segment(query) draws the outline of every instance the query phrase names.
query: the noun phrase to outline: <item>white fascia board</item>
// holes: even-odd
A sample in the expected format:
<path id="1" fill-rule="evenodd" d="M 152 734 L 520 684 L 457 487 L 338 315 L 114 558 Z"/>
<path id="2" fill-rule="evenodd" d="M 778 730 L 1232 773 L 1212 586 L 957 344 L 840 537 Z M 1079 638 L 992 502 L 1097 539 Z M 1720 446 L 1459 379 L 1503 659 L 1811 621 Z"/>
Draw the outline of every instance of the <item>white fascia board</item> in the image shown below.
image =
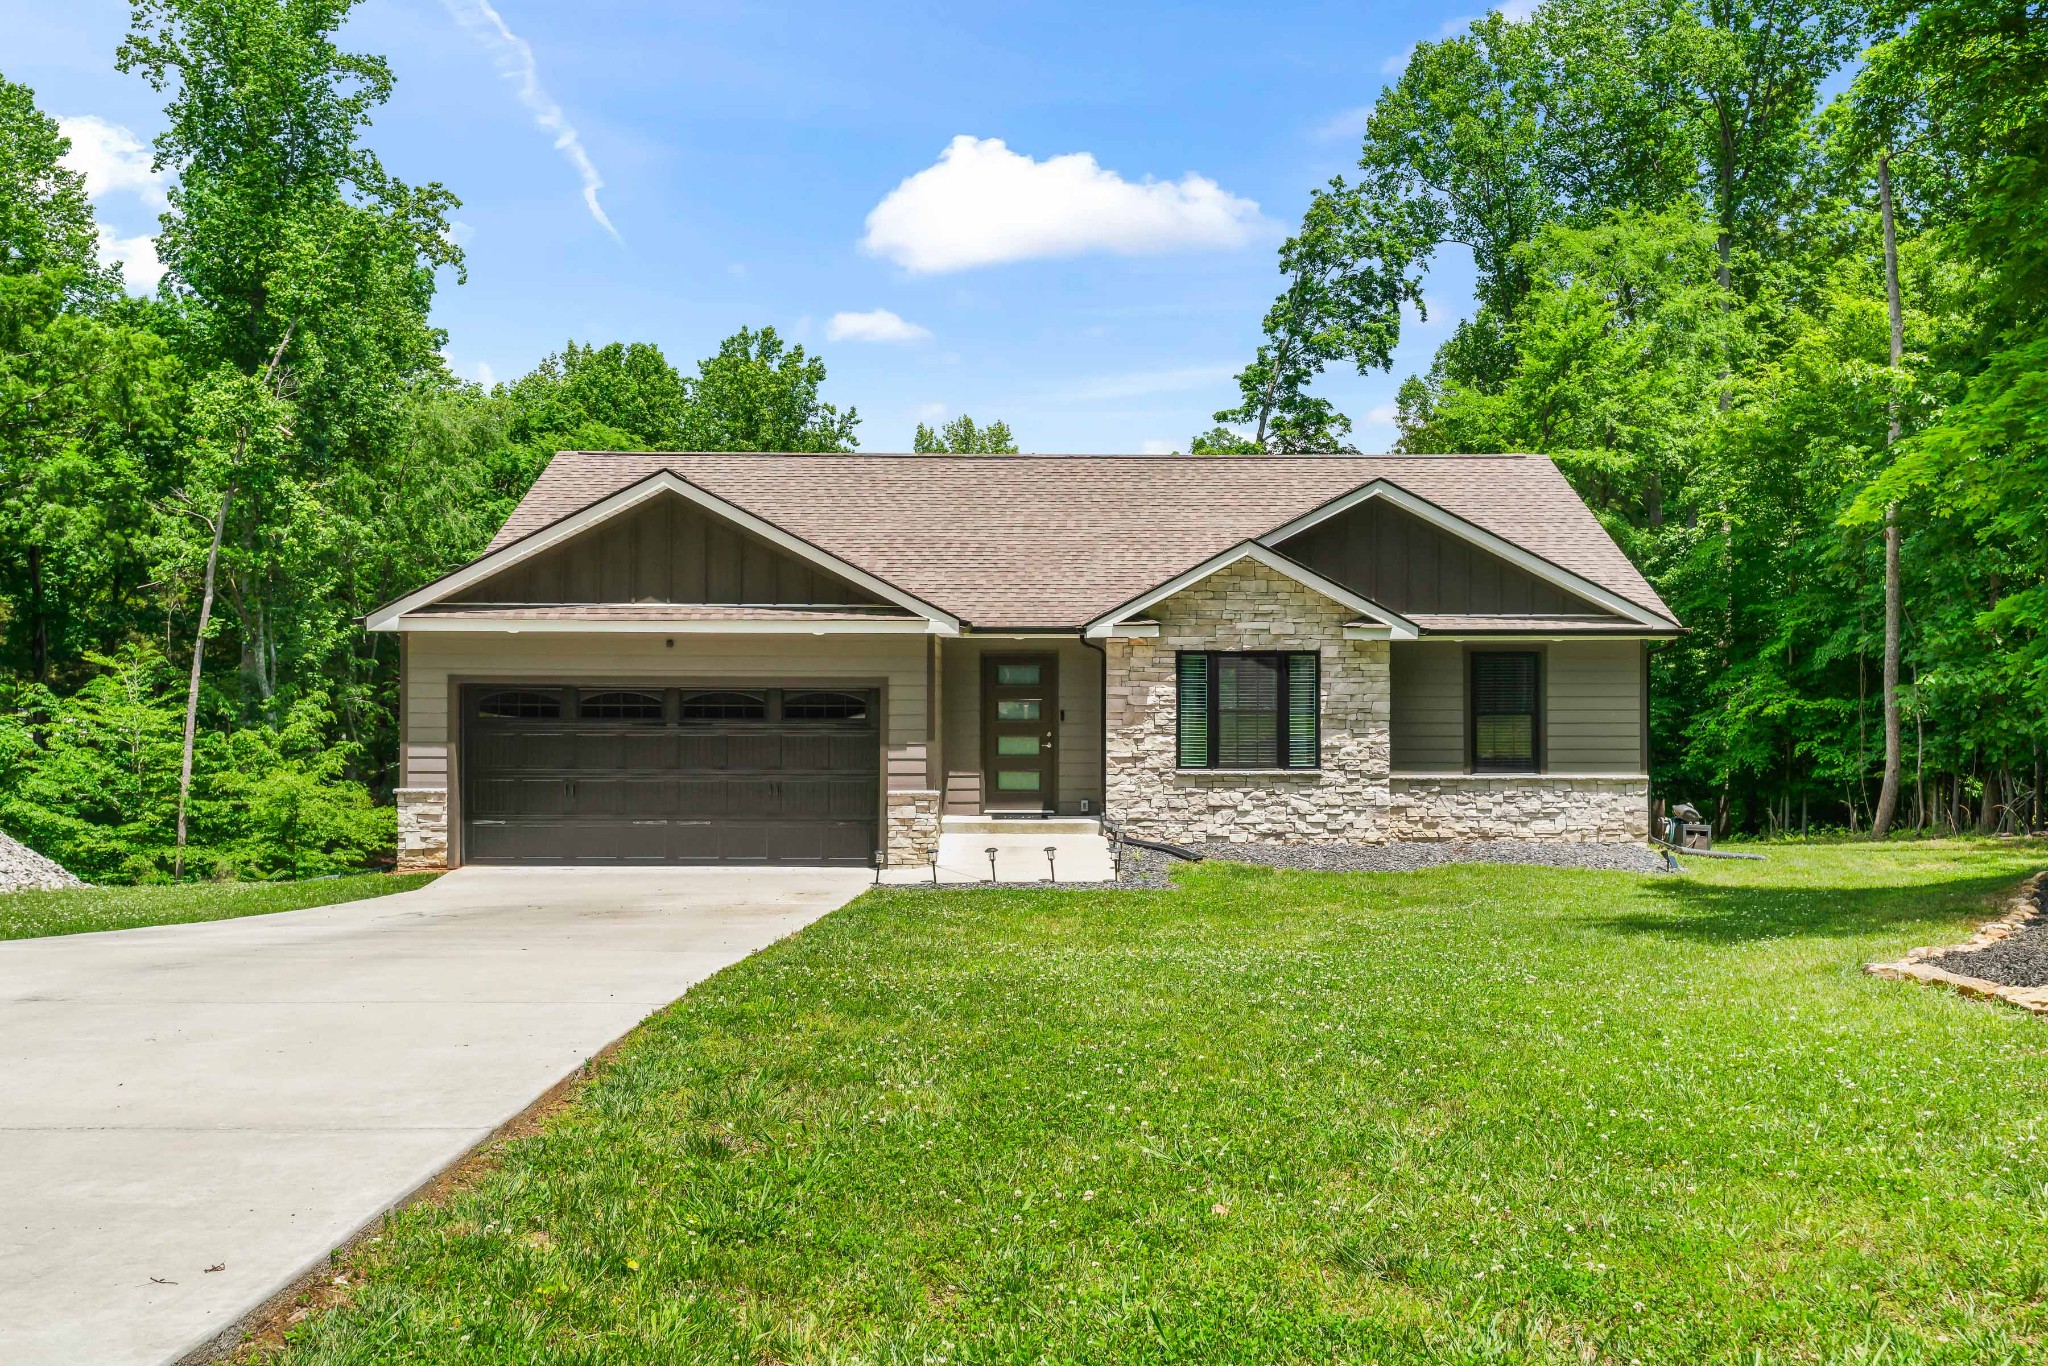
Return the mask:
<path id="1" fill-rule="evenodd" d="M 1384 479 L 1376 479 L 1258 538 L 1260 545 L 1275 546 L 1372 498 L 1382 498 L 1438 528 L 1478 546 L 1541 579 L 1642 625 L 1661 628 L 1671 624 L 1647 609 L 1490 532 Z"/>
<path id="2" fill-rule="evenodd" d="M 445 598 L 567 540 L 662 493 L 674 493 L 751 532 L 790 553 L 850 581 L 954 634 L 960 627 L 959 619 L 664 469 L 635 484 L 527 536 L 369 614 L 364 624 L 369 631 L 393 631 L 399 618 Z"/>
<path id="3" fill-rule="evenodd" d="M 860 634 L 952 634 L 956 633 L 924 618 L 882 618 L 870 620 L 829 620 L 809 622 L 792 619 L 702 619 L 609 621 L 589 619 L 478 619 L 427 614 L 401 617 L 383 629 L 405 632 L 447 632 L 500 634 L 541 633 L 682 635 L 687 634 L 815 635 Z"/>
<path id="4" fill-rule="evenodd" d="M 1389 640 L 1394 638 L 1388 626 L 1378 624 L 1362 625 L 1347 624 L 1343 629 L 1343 638 L 1347 640 Z"/>
<path id="5" fill-rule="evenodd" d="M 1656 632 L 1626 631 L 1593 631 L 1562 633 L 1553 632 L 1537 633 L 1453 631 L 1428 631 L 1423 638 L 1429 641 L 1466 642 L 1572 642 L 1595 641 L 1654 641 L 1676 639 L 1679 633 L 1673 629 Z"/>
<path id="6" fill-rule="evenodd" d="M 1245 541 L 1224 551 L 1090 622 L 1084 632 L 1090 638 L 1109 638 L 1128 619 L 1216 573 L 1248 558 L 1358 613 L 1386 624 L 1393 639 L 1417 639 L 1421 632 L 1413 623 L 1257 541 Z"/>
<path id="7" fill-rule="evenodd" d="M 1156 622 L 1124 622 L 1110 625 L 1089 633 L 1091 638 L 1132 639 L 1149 639 L 1158 638 L 1160 634 L 1160 625 Z"/>

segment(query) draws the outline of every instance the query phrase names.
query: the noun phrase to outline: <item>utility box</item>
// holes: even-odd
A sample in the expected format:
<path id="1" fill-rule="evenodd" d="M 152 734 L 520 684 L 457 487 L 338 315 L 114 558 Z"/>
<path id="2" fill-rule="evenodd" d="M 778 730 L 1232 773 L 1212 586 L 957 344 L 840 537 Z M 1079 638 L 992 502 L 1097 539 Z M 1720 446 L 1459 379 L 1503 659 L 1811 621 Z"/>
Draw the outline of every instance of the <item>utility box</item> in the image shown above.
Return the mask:
<path id="1" fill-rule="evenodd" d="M 1680 849 L 1701 850 L 1712 850 L 1712 828 L 1710 823 L 1688 822 L 1675 817 L 1666 817 L 1664 839 L 1666 843 Z"/>

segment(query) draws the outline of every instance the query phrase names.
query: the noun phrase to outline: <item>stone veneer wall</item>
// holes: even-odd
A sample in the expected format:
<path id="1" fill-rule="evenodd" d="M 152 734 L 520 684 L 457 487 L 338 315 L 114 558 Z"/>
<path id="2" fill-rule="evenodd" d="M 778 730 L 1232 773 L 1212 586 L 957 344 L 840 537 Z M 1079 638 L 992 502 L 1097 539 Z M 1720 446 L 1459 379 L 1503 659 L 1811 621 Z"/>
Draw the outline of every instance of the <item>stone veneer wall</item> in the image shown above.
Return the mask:
<path id="1" fill-rule="evenodd" d="M 399 788 L 395 793 L 397 821 L 397 866 L 399 871 L 442 871 L 448 867 L 448 791 L 444 788 Z"/>
<path id="2" fill-rule="evenodd" d="M 1136 836 L 1169 840 L 1286 843 L 1387 841 L 1390 794 L 1389 647 L 1385 642 L 1344 640 L 1342 627 L 1355 613 L 1252 560 L 1242 560 L 1156 605 L 1150 614 L 1161 623 L 1157 639 L 1108 639 L 1106 810 Z M 1176 653 L 1181 649 L 1250 650 L 1315 650 L 1321 655 L 1322 768 L 1288 772 L 1178 771 Z"/>
<path id="3" fill-rule="evenodd" d="M 1595 842 L 1640 840 L 1647 827 L 1647 783 L 1640 777 L 1554 774 L 1399 776 L 1390 774 L 1390 648 L 1386 642 L 1344 640 L 1342 626 L 1354 613 L 1256 562 L 1245 559 L 1157 605 L 1150 614 L 1161 623 L 1157 639 L 1108 639 L 1108 739 L 1107 812 L 1139 837 L 1187 842 L 1334 843 L 1516 839 Z M 1178 771 L 1176 653 L 1181 650 L 1315 650 L 1321 655 L 1322 767 L 1315 772 Z"/>
<path id="4" fill-rule="evenodd" d="M 885 854 L 889 867 L 900 867 L 928 864 L 937 854 L 940 831 L 940 793 L 936 790 L 903 789 L 888 791 Z"/>
<path id="5" fill-rule="evenodd" d="M 1389 816 L 1394 838 L 1407 841 L 1520 839 L 1571 842 L 1622 842 L 1643 840 L 1648 827 L 1648 786 L 1644 779 L 1552 774 L 1446 775 L 1393 777 Z"/>

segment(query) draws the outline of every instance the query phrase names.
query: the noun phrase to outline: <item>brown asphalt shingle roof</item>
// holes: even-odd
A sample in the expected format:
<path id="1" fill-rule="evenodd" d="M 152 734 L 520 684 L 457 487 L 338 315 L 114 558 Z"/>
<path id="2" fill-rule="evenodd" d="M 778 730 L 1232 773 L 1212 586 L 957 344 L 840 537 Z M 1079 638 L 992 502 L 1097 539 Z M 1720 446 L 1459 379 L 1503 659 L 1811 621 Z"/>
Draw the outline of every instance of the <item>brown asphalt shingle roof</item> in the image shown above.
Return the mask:
<path id="1" fill-rule="evenodd" d="M 563 452 L 555 457 L 492 541 L 493 552 L 664 469 L 978 628 L 1078 627 L 1233 545 L 1258 537 L 1362 485 L 1381 478 L 1665 618 L 1672 615 L 1548 459 L 1540 456 L 1264 456 L 1260 457 L 785 455 Z"/>

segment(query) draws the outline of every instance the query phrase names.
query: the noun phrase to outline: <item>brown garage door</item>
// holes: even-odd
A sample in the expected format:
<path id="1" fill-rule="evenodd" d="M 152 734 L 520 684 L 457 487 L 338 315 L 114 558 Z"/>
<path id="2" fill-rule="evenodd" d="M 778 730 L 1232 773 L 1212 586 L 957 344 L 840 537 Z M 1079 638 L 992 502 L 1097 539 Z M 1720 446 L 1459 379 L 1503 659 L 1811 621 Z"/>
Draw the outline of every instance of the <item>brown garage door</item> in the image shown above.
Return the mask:
<path id="1" fill-rule="evenodd" d="M 462 689 L 464 858 L 476 863 L 868 863 L 877 845 L 880 777 L 876 695 L 865 691 L 759 688 L 580 688 L 546 685 L 491 685 Z"/>

